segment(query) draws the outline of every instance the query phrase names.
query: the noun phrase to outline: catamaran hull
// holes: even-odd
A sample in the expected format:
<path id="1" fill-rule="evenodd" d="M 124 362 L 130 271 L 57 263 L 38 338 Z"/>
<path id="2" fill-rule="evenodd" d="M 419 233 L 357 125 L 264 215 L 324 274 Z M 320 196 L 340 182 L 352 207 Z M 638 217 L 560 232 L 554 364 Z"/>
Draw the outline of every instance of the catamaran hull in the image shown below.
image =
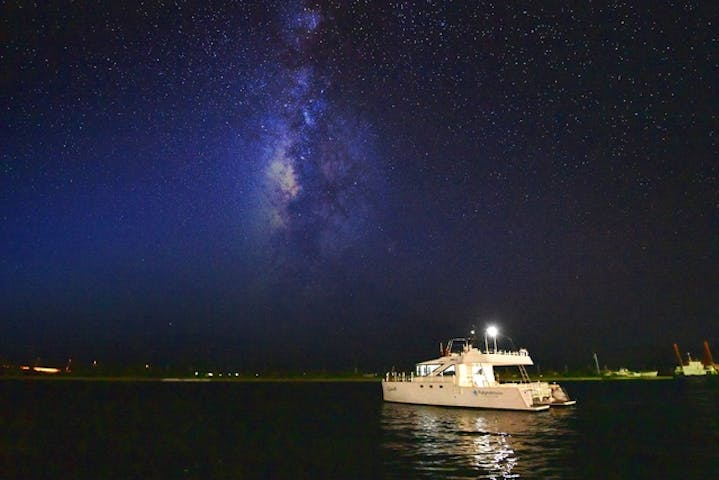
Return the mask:
<path id="1" fill-rule="evenodd" d="M 384 400 L 390 402 L 443 406 L 489 409 L 532 411 L 548 410 L 550 403 L 538 403 L 533 398 L 532 388 L 527 388 L 517 385 L 502 385 L 494 387 L 463 387 L 452 384 L 431 384 L 427 382 L 402 382 L 382 381 L 382 387 Z"/>

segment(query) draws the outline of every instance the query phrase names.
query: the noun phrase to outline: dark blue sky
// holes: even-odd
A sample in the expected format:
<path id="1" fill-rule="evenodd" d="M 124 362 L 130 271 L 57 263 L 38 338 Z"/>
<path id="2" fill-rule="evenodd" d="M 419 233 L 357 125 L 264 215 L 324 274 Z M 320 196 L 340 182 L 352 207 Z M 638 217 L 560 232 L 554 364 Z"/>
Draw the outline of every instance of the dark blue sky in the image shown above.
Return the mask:
<path id="1" fill-rule="evenodd" d="M 0 218 L 0 355 L 13 359 L 75 357 L 177 363 L 228 363 L 256 368 L 345 368 L 382 369 L 432 356 L 439 341 L 492 321 L 545 365 L 589 365 L 593 350 L 611 367 L 672 364 L 672 341 L 696 353 L 705 337 L 719 349 L 719 170 L 717 140 L 718 11 L 713 2 L 668 3 L 600 2 L 576 6 L 463 2 L 279 2 L 45 3 L 9 2 L 2 7 L 0 97 L 2 104 Z"/>

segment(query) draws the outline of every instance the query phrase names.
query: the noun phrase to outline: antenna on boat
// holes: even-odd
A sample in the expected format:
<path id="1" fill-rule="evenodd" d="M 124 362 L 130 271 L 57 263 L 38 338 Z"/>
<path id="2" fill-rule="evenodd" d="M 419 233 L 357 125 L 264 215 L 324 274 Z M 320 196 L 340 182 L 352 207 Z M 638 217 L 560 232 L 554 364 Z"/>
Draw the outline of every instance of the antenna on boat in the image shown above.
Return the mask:
<path id="1" fill-rule="evenodd" d="M 508 339 L 512 347 L 512 349 L 517 350 L 518 350 L 518 348 L 516 344 L 514 342 L 512 338 L 506 335 L 501 335 L 502 337 Z"/>
<path id="2" fill-rule="evenodd" d="M 470 335 L 468 339 L 469 346 L 472 347 L 474 343 L 476 331 L 476 329 L 475 325 L 471 325 L 471 327 L 470 332 L 469 330 Z"/>

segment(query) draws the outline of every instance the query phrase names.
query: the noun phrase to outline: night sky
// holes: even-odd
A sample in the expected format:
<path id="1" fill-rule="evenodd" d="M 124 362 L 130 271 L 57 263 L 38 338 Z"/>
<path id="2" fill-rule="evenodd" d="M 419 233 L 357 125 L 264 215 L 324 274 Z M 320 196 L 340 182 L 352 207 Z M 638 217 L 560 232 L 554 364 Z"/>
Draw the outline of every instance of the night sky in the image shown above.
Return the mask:
<path id="1" fill-rule="evenodd" d="M 0 32 L 0 316 L 0 357 L 19 361 L 31 359 L 91 361 L 236 365 L 241 368 L 383 371 L 435 356 L 438 342 L 496 322 L 501 344 L 527 347 L 541 366 L 590 366 L 593 352 L 609 367 L 672 366 L 672 343 L 697 354 L 707 338 L 719 356 L 719 174 L 718 149 L 719 7 L 717 2 L 493 2 L 36 2 L 3 2 Z"/>

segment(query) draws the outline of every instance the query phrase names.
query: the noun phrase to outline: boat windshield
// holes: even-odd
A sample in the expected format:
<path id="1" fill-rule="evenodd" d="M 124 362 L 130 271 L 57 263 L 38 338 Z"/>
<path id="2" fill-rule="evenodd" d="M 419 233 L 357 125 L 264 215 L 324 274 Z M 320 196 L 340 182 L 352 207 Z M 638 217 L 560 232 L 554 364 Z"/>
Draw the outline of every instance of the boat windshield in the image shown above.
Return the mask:
<path id="1" fill-rule="evenodd" d="M 468 340 L 464 338 L 457 338 L 449 340 L 449 353 L 462 353 L 467 345 Z"/>

